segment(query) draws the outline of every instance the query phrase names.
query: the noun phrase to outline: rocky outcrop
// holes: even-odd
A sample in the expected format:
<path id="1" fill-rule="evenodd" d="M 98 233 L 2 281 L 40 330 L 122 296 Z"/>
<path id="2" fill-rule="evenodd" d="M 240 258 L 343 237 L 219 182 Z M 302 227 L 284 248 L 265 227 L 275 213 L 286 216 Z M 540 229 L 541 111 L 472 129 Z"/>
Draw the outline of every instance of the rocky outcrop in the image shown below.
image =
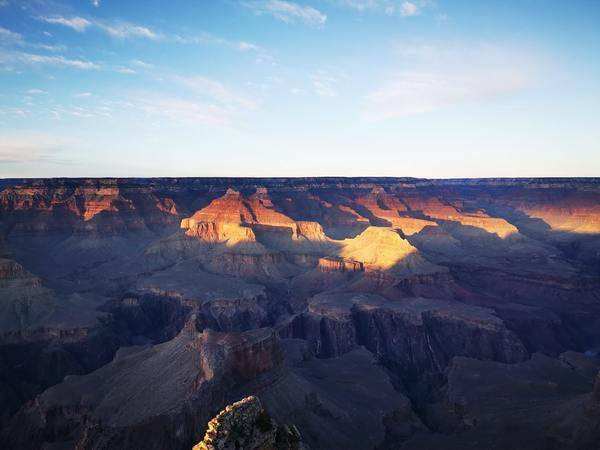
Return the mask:
<path id="1" fill-rule="evenodd" d="M 327 257 L 323 258 L 319 258 L 318 263 L 318 269 L 325 272 L 361 272 L 364 270 L 364 266 L 362 262 L 357 261 L 349 260 L 342 258 Z"/>
<path id="2" fill-rule="evenodd" d="M 292 238 L 295 240 L 321 241 L 328 241 L 328 237 L 326 236 L 324 231 L 322 227 L 318 222 L 306 221 L 297 221 L 293 226 L 293 231 Z"/>
<path id="3" fill-rule="evenodd" d="M 278 426 L 264 409 L 259 399 L 255 396 L 250 396 L 228 406 L 213 418 L 208 424 L 208 428 L 203 440 L 194 446 L 192 450 L 234 450 L 238 449 L 257 450 L 295 450 L 308 449 L 301 442 L 301 437 L 297 428 L 292 425 Z"/>
<path id="4" fill-rule="evenodd" d="M 257 397 L 251 396 L 229 405 L 212 419 L 208 424 L 206 433 L 203 440 L 192 448 L 195 450 L 232 450 L 241 448 L 252 450 L 272 449 L 275 445 L 276 431 L 268 415 L 264 410 Z"/>

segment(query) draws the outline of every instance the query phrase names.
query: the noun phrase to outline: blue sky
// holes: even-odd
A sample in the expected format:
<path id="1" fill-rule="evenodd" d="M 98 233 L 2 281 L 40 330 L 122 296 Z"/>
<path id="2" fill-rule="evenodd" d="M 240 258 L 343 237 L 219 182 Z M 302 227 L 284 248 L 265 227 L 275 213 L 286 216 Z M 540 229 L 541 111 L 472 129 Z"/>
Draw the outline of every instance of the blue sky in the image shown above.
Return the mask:
<path id="1" fill-rule="evenodd" d="M 0 0 L 0 177 L 115 176 L 370 176 L 463 177 L 518 176 L 600 176 L 600 0 L 547 1 L 371 0 L 150 0 L 138 1 L 110 0 Z"/>

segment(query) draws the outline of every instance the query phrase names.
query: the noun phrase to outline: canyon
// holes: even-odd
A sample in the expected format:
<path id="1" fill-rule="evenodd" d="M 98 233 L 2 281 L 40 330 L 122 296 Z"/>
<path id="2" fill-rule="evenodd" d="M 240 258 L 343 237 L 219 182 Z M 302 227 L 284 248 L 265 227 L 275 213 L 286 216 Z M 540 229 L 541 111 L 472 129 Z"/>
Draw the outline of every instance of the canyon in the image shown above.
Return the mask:
<path id="1" fill-rule="evenodd" d="M 4 179 L 0 186 L 0 447 L 10 449 L 188 449 L 229 448 L 277 449 L 403 449 L 441 448 L 598 449 L 600 440 L 600 178 L 487 179 L 339 178 L 310 178 Z"/>

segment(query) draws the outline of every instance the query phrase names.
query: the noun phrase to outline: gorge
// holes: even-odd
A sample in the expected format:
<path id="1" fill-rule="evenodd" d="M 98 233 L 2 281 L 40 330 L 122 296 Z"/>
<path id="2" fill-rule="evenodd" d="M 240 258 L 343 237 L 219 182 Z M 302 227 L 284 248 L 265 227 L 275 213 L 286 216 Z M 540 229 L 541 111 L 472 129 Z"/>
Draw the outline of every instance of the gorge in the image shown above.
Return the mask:
<path id="1" fill-rule="evenodd" d="M 349 449 L 506 448 L 596 449 L 600 437 L 600 178 L 483 179 L 343 178 L 142 178 L 136 179 L 0 179 L 0 447 L 10 449 L 189 449 L 202 443 L 210 420 L 216 431 L 228 404 L 254 422 L 263 410 L 272 423 L 262 431 L 245 423 L 246 445 L 261 448 Z"/>

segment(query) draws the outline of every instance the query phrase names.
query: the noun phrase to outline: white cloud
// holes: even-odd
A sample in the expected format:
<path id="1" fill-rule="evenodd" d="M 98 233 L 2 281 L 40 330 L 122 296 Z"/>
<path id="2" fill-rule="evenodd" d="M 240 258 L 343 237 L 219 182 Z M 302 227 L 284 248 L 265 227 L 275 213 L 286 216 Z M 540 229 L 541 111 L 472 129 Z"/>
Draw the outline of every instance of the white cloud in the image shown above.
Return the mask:
<path id="1" fill-rule="evenodd" d="M 122 38 L 140 37 L 155 40 L 160 38 L 160 35 L 147 27 L 132 24 L 125 22 L 105 23 L 99 22 L 95 22 L 96 26 L 104 31 L 112 37 Z"/>
<path id="2" fill-rule="evenodd" d="M 487 45 L 464 46 L 456 45 L 405 45 L 400 48 L 400 53 L 409 69 L 399 70 L 366 96 L 363 117 L 369 121 L 376 121 L 385 119 L 426 113 L 464 105 L 484 103 L 515 94 L 531 84 L 537 67 L 535 58 L 530 55 L 499 46 Z"/>
<path id="3" fill-rule="evenodd" d="M 150 39 L 159 39 L 161 36 L 149 28 L 121 21 L 110 22 L 105 22 L 97 20 L 80 17 L 74 17 L 68 18 L 58 15 L 53 16 L 41 16 L 38 19 L 47 23 L 68 27 L 78 32 L 82 32 L 91 27 L 94 27 L 103 31 L 109 35 L 116 38 L 127 38 L 138 37 Z"/>
<path id="4" fill-rule="evenodd" d="M 245 5 L 253 10 L 258 15 L 268 14 L 286 23 L 297 22 L 302 22 L 311 25 L 324 25 L 327 20 L 327 16 L 318 10 L 308 5 L 304 5 L 282 0 L 259 0 L 243 2 Z"/>
<path id="5" fill-rule="evenodd" d="M 203 33 L 193 36 L 182 36 L 176 35 L 171 39 L 177 43 L 188 44 L 198 44 L 217 45 L 226 47 L 243 52 L 246 51 L 250 51 L 265 52 L 265 50 L 258 46 L 252 43 L 244 41 L 237 41 L 229 40 L 207 33 Z"/>
<path id="6" fill-rule="evenodd" d="M 61 16 L 55 15 L 57 16 L 42 16 L 38 19 L 47 23 L 56 25 L 60 25 L 71 28 L 76 31 L 81 32 L 85 31 L 88 27 L 92 25 L 92 22 L 84 18 L 80 17 L 76 17 L 66 18 Z"/>
<path id="7" fill-rule="evenodd" d="M 92 0 L 92 5 L 97 8 L 100 6 L 101 1 L 99 0 Z"/>
<path id="8" fill-rule="evenodd" d="M 86 70 L 96 70 L 102 68 L 98 64 L 88 61 L 69 59 L 62 56 L 54 55 L 51 56 L 20 52 L 10 52 L 6 53 L 0 53 L 0 65 L 10 63 L 18 62 L 18 63 L 34 65 L 46 65 L 67 67 L 71 67 Z"/>
<path id="9" fill-rule="evenodd" d="M 47 94 L 47 92 L 43 90 L 35 88 L 27 90 L 29 91 L 26 92 L 31 95 L 38 95 Z"/>
<path id="10" fill-rule="evenodd" d="M 405 17 L 415 16 L 421 14 L 424 9 L 436 5 L 432 0 L 346 0 L 337 0 L 337 4 L 360 11 L 380 12 L 390 16 L 398 14 Z"/>

